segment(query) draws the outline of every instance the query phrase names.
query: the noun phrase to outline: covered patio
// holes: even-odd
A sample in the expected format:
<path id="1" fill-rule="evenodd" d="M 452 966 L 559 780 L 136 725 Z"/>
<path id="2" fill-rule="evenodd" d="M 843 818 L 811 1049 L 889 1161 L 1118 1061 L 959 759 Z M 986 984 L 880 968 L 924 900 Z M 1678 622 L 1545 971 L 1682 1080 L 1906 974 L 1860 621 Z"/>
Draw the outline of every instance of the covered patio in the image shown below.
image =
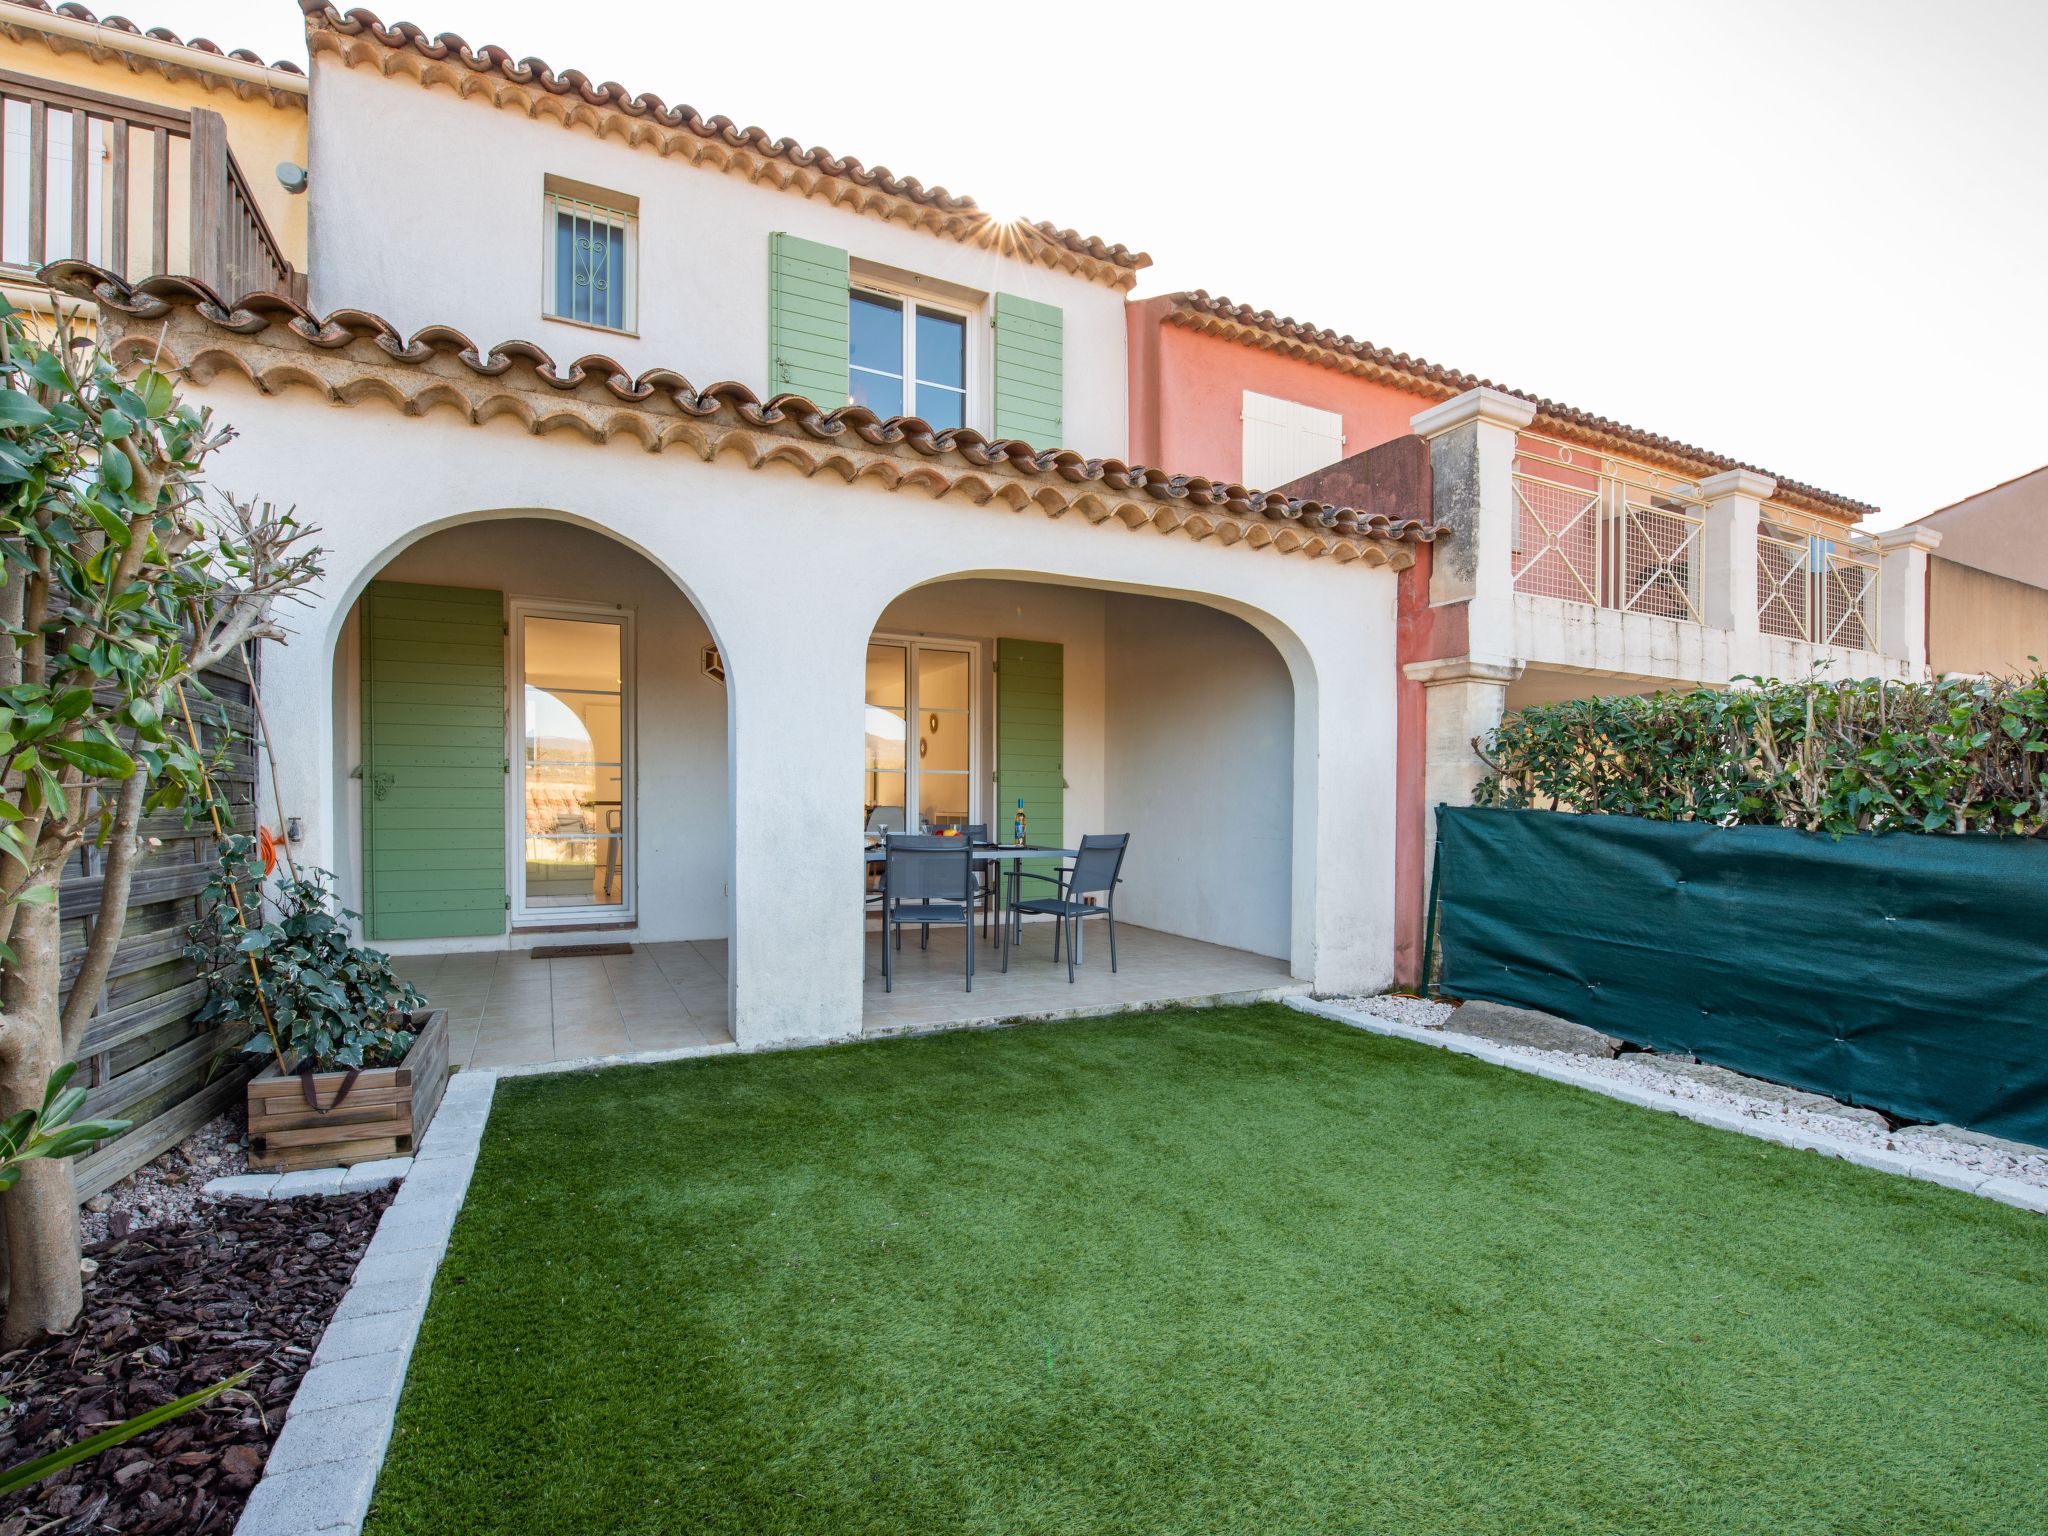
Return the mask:
<path id="1" fill-rule="evenodd" d="M 1001 945 L 980 939 L 974 992 L 963 991 L 962 936 L 957 928 L 932 930 L 928 949 L 921 948 L 916 930 L 909 929 L 894 960 L 894 988 L 885 992 L 879 931 L 870 934 L 864 983 L 863 1034 L 868 1037 L 1028 1020 L 1089 1016 L 1132 1009 L 1252 1002 L 1310 991 L 1307 983 L 1293 979 L 1284 960 L 1123 923 L 1118 928 L 1118 970 L 1111 972 L 1103 924 L 1090 923 L 1080 952 L 1084 960 L 1070 986 L 1064 962 L 1053 963 L 1051 926 L 1027 923 L 1022 944 L 1013 945 L 1009 972 L 1001 971 Z"/>
<path id="2" fill-rule="evenodd" d="M 450 1062 L 458 1069 L 543 1067 L 651 1055 L 700 1055 L 735 1049 L 729 1022 L 726 943 L 713 940 L 632 945 L 627 954 L 539 958 L 524 949 L 404 955 L 395 960 L 400 973 L 450 1012 Z M 1280 960 L 1121 923 L 1118 971 L 1109 971 L 1105 936 L 1098 924 L 1089 931 L 1075 985 L 1068 985 L 1064 963 L 1052 963 L 1050 927 L 1030 925 L 1006 975 L 1000 969 L 1000 946 L 983 943 L 975 993 L 964 993 L 959 931 L 934 931 L 927 951 L 909 934 L 897 960 L 894 992 L 884 992 L 878 934 L 870 934 L 864 983 L 863 1036 L 873 1037 L 1165 1007 L 1252 1002 L 1309 990 Z"/>

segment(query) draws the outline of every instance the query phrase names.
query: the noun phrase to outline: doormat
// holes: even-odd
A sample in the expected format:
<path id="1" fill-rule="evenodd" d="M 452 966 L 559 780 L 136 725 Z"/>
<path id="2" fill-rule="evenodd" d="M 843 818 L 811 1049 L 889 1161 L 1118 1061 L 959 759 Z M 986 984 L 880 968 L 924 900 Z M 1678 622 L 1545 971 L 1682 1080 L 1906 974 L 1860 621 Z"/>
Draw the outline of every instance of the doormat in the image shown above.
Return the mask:
<path id="1" fill-rule="evenodd" d="M 598 957 L 631 955 L 633 946 L 623 943 L 597 943 L 593 944 L 573 944 L 535 947 L 527 951 L 532 959 L 544 959 Z"/>

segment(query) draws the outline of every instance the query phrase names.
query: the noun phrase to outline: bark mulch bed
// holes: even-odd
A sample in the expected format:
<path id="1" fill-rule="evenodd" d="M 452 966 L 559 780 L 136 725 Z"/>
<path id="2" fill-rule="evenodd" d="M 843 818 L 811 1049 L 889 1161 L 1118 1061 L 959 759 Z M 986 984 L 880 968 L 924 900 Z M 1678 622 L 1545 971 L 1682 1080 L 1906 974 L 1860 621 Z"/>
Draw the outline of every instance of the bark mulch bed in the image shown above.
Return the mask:
<path id="1" fill-rule="evenodd" d="M 293 1394 L 392 1193 L 270 1202 L 222 1200 L 192 1225 L 148 1228 L 86 1248 L 100 1268 L 87 1287 L 83 1318 L 74 1332 L 0 1358 L 0 1390 L 12 1403 L 0 1420 L 0 1467 L 16 1465 L 253 1366 L 255 1374 L 240 1388 L 0 1502 L 0 1536 L 80 1536 L 88 1531 L 203 1536 L 231 1531 L 260 1473 Z"/>

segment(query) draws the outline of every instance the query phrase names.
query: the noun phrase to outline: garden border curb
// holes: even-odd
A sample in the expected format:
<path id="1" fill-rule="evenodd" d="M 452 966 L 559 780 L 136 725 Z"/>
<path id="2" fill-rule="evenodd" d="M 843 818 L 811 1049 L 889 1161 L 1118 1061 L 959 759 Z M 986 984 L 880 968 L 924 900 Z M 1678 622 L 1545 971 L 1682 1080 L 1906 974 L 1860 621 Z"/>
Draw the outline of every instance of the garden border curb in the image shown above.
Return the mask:
<path id="1" fill-rule="evenodd" d="M 455 1073 L 399 1193 L 387 1207 L 286 1411 L 286 1420 L 234 1531 L 236 1536 L 352 1536 L 362 1528 L 390 1440 L 411 1354 L 437 1272 L 473 1173 L 498 1074 L 482 1069 Z"/>
<path id="2" fill-rule="evenodd" d="M 1975 1173 L 1952 1164 L 1909 1154 L 1864 1146 L 1820 1133 L 1753 1118 L 1697 1102 L 1667 1097 L 1564 1064 L 1529 1059 L 1489 1044 L 1407 1024 L 1319 1000 L 1297 997 L 1286 1000 L 1296 1010 L 1368 1032 L 1418 1043 L 1587 1090 L 1640 1107 L 1677 1115 L 1701 1124 L 1796 1149 L 1817 1152 L 1874 1170 L 1935 1184 L 2037 1214 L 2048 1214 L 2048 1190 L 2008 1177 Z"/>

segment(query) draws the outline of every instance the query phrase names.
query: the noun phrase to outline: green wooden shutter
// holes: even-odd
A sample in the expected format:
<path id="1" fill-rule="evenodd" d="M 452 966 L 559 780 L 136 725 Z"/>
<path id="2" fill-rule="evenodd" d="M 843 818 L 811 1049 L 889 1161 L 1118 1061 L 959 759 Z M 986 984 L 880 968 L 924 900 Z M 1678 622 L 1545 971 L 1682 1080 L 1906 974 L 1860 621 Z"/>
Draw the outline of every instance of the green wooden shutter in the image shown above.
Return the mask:
<path id="1" fill-rule="evenodd" d="M 362 748 L 365 933 L 374 940 L 501 934 L 506 928 L 506 824 L 505 625 L 502 593 L 487 590 L 376 582 L 364 594 L 362 617 Z"/>
<path id="2" fill-rule="evenodd" d="M 770 235 L 770 394 L 797 393 L 828 410 L 848 403 L 849 325 L 849 259 L 847 251 L 776 231 Z"/>
<path id="3" fill-rule="evenodd" d="M 998 639 L 996 668 L 998 699 L 998 803 L 990 834 L 1000 840 L 1009 840 L 1019 798 L 1023 799 L 1029 842 L 1060 847 L 1064 839 L 1063 702 L 1063 649 L 1059 643 Z M 1025 868 L 1049 874 L 1057 865 L 1050 862 L 1026 864 Z"/>
<path id="4" fill-rule="evenodd" d="M 1021 439 L 1042 450 L 1063 444 L 1063 313 L 1058 307 L 998 292 L 994 299 L 994 436 L 998 439 Z"/>

